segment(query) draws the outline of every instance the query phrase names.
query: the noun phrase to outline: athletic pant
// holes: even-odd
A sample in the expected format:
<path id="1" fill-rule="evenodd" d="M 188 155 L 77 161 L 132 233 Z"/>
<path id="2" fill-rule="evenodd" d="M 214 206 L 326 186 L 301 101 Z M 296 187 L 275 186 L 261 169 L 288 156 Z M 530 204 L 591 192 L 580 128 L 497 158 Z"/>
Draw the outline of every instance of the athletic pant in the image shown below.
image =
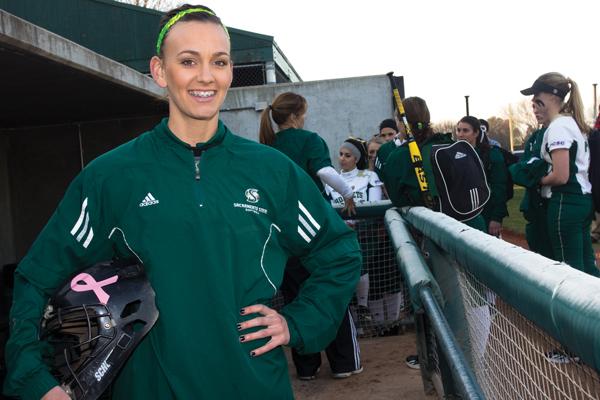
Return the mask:
<path id="1" fill-rule="evenodd" d="M 360 351 L 357 338 L 355 326 L 348 308 L 338 330 L 336 338 L 329 344 L 325 350 L 331 369 L 333 373 L 350 372 L 359 369 L 361 365 L 360 358 Z M 298 294 L 302 283 L 311 275 L 301 264 L 297 257 L 293 257 L 289 259 L 285 269 L 283 281 L 280 289 L 284 297 L 285 304 L 289 304 Z M 315 375 L 317 370 L 321 364 L 321 353 L 301 354 L 292 347 L 292 358 L 299 376 L 310 376 Z"/>
<path id="2" fill-rule="evenodd" d="M 547 200 L 541 200 L 538 202 L 530 202 L 528 211 L 524 215 L 527 221 L 525 228 L 526 239 L 530 250 L 551 259 L 555 259 L 554 254 L 554 250 L 549 236 L 548 223 L 548 204 Z"/>
<path id="3" fill-rule="evenodd" d="M 600 271 L 596 268 L 595 257 L 591 242 L 590 231 L 591 222 L 594 216 L 592 199 L 591 195 L 585 195 L 554 192 L 548 203 L 548 231 L 554 254 L 554 259 L 566 263 L 575 268 L 594 276 L 600 276 Z"/>

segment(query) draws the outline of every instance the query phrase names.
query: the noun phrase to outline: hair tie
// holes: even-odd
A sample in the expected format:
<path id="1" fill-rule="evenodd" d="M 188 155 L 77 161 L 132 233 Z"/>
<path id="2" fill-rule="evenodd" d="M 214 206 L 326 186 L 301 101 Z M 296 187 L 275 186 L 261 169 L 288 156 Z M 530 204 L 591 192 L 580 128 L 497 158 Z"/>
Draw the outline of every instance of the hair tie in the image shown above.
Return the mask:
<path id="1" fill-rule="evenodd" d="M 183 17 L 188 14 L 193 13 L 203 13 L 212 16 L 216 17 L 215 13 L 207 9 L 203 8 L 190 8 L 179 12 L 170 19 L 162 28 L 159 34 L 156 45 L 156 55 L 160 55 L 160 52 L 164 38 L 172 26 L 176 23 Z M 221 25 L 225 31 L 228 38 L 230 38 L 227 28 L 221 23 Z"/>

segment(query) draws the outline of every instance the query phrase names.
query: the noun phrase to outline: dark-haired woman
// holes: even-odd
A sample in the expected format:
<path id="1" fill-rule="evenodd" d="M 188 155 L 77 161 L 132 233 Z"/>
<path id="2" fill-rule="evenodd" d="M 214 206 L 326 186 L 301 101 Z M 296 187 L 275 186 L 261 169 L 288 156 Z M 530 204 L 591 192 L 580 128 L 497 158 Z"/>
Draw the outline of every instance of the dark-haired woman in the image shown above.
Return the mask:
<path id="1" fill-rule="evenodd" d="M 346 184 L 352 188 L 355 204 L 359 204 L 371 201 L 378 201 L 383 198 L 382 183 L 376 173 L 367 169 L 368 165 L 368 157 L 366 143 L 360 139 L 350 138 L 342 143 L 339 150 L 339 155 L 340 175 Z M 344 204 L 345 199 L 330 186 L 326 186 L 326 191 L 333 204 Z"/>
<path id="2" fill-rule="evenodd" d="M 408 146 L 404 144 L 394 150 L 387 158 L 383 177 L 383 181 L 392 202 L 396 207 L 413 206 L 424 206 L 425 202 L 422 196 L 412 163 Z M 430 159 L 431 147 L 436 144 L 443 144 L 452 143 L 450 136 L 445 134 L 435 133 L 430 125 L 430 113 L 424 99 L 417 97 L 409 97 L 403 101 L 407 119 L 411 127 L 414 138 L 419 146 L 423 161 L 423 168 L 433 194 L 436 195 L 434 182 L 435 182 Z M 464 223 L 479 230 L 486 231 L 484 219 L 480 215 Z"/>
<path id="3" fill-rule="evenodd" d="M 482 215 L 485 221 L 486 231 L 491 235 L 498 237 L 502 231 L 502 219 L 508 215 L 506 204 L 507 202 L 507 194 L 508 170 L 505 164 L 503 156 L 500 151 L 496 146 L 491 146 L 487 137 L 481 129 L 480 124 L 480 120 L 472 116 L 465 116 L 457 123 L 456 134 L 457 139 L 466 141 L 476 149 L 483 163 L 490 188 L 490 199 L 483 208 Z"/>
<path id="4" fill-rule="evenodd" d="M 47 346 L 37 340 L 39 321 L 48 296 L 78 269 L 114 257 L 136 256 L 143 263 L 154 290 L 160 315 L 151 331 L 135 350 L 114 382 L 112 399 L 293 399 L 283 344 L 307 351 L 318 351 L 333 339 L 360 275 L 360 250 L 354 234 L 324 201 L 311 179 L 296 165 L 277 151 L 234 135 L 219 120 L 219 110 L 233 79 L 228 32 L 217 16 L 207 7 L 186 5 L 165 14 L 151 65 L 152 77 L 168 92 L 169 116 L 150 131 L 91 162 L 72 182 L 57 210 L 17 269 L 11 318 L 11 336 L 6 348 L 8 370 L 4 393 L 24 399 L 70 399 L 42 360 Z M 291 256 L 300 256 L 312 276 L 305 282 L 297 299 L 278 312 L 266 305 L 280 286 L 286 259 Z M 140 202 L 151 194 L 154 202 Z M 108 368 L 120 368 L 107 359 Z"/>

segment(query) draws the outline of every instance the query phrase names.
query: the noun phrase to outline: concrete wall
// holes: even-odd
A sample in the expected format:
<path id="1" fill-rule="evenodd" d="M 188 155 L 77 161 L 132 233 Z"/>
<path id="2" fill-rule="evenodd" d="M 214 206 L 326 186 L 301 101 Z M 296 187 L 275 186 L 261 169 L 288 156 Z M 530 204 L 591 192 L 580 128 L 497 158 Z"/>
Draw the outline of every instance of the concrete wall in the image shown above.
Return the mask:
<path id="1" fill-rule="evenodd" d="M 308 103 L 308 110 L 305 125 L 305 129 L 317 132 L 328 144 L 333 163 L 337 166 L 337 154 L 341 143 L 349 136 L 361 137 L 366 140 L 378 131 L 378 125 L 384 119 L 392 117 L 393 113 L 391 91 L 388 77 L 384 75 L 306 82 L 281 84 L 231 89 L 221 111 L 221 118 L 233 132 L 257 141 L 261 112 L 278 94 L 289 91 L 300 94 L 306 98 Z"/>

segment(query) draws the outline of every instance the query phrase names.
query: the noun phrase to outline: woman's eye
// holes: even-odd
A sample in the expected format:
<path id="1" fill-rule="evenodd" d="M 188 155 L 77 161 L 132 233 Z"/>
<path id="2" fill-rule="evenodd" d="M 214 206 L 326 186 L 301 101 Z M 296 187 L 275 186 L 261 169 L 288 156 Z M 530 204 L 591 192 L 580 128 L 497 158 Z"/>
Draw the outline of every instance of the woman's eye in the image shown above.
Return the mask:
<path id="1" fill-rule="evenodd" d="M 229 61 L 227 60 L 216 60 L 215 63 L 215 65 L 222 67 L 229 65 Z"/>
<path id="2" fill-rule="evenodd" d="M 194 65 L 194 61 L 190 59 L 185 59 L 181 61 L 181 64 L 185 66 L 192 66 Z"/>

